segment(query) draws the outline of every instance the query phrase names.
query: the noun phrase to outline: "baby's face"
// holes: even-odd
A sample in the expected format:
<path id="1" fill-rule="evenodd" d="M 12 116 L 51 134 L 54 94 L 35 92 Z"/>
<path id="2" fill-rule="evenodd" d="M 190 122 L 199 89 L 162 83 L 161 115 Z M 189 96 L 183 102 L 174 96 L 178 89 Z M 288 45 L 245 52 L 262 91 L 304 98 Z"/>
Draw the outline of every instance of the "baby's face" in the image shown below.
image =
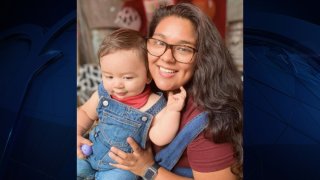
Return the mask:
<path id="1" fill-rule="evenodd" d="M 109 54 L 108 54 L 100 58 L 100 62 L 102 75 L 103 85 L 110 95 L 112 95 L 122 99 L 123 98 L 134 96 L 142 93 L 147 83 L 151 81 L 148 79 L 147 74 L 146 66 L 143 59 L 141 58 L 136 50 L 119 50 Z"/>

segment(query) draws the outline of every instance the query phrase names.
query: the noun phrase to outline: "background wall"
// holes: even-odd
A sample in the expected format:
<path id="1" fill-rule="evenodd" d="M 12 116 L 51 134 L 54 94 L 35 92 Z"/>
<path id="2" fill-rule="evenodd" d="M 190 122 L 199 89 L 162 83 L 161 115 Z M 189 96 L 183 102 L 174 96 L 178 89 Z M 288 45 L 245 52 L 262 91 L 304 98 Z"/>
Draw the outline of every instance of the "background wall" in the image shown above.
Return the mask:
<path id="1" fill-rule="evenodd" d="M 81 0 L 77 0 L 78 4 L 77 8 L 78 20 L 78 58 L 79 64 L 92 63 L 97 63 L 96 51 L 105 35 L 120 27 L 126 27 L 138 30 L 145 34 L 147 33 L 147 28 L 153 12 L 156 7 L 161 3 L 174 4 L 181 1 L 177 0 L 99 0 L 91 1 Z M 242 67 L 243 55 L 242 56 L 243 42 L 243 0 L 194 0 L 193 1 L 182 1 L 185 2 L 193 3 L 199 7 L 213 20 L 229 48 L 237 64 L 238 68 L 242 71 Z M 120 12 L 129 7 L 132 11 L 124 14 Z M 128 23 L 130 16 L 134 18 L 136 14 L 138 20 L 132 20 L 130 24 Z M 123 19 L 125 15 L 129 19 Z M 118 17 L 122 17 L 122 22 Z M 127 25 L 123 21 L 127 20 Z"/>
<path id="2" fill-rule="evenodd" d="M 78 98 L 78 102 L 84 102 L 96 88 L 100 81 L 97 53 L 100 44 L 104 37 L 116 29 L 123 27 L 140 31 L 142 34 L 147 35 L 147 30 L 153 14 L 154 10 L 162 4 L 168 5 L 183 2 L 191 3 L 197 6 L 209 16 L 215 24 L 225 42 L 233 57 L 237 67 L 242 74 L 243 70 L 243 0 L 97 0 L 93 1 L 83 0 L 77 0 L 78 34 L 78 54 L 77 58 L 78 66 Z"/>

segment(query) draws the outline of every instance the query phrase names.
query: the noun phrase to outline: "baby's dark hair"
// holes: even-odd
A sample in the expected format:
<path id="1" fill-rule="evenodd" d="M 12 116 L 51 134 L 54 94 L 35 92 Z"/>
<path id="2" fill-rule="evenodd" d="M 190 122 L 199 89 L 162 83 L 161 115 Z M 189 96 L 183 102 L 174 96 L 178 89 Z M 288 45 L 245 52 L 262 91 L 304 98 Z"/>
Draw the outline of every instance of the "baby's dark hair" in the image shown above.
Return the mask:
<path id="1" fill-rule="evenodd" d="M 99 61 L 100 63 L 100 58 L 108 54 L 113 53 L 119 50 L 136 50 L 139 56 L 144 60 L 147 69 L 148 71 L 147 55 L 146 46 L 146 42 L 143 36 L 137 31 L 129 29 L 122 28 L 114 31 L 103 40 L 98 51 L 98 55 Z"/>

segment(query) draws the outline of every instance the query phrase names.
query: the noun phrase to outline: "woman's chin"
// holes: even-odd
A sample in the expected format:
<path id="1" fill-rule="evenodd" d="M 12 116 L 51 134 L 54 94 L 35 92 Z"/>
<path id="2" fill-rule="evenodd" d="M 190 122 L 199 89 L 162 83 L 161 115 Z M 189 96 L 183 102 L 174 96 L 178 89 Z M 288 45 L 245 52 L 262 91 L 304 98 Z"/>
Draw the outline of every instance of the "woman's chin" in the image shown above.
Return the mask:
<path id="1" fill-rule="evenodd" d="M 165 91 L 171 91 L 177 89 L 177 88 L 172 85 L 167 83 L 168 82 L 161 81 L 160 82 L 156 82 L 156 85 L 160 90 Z"/>

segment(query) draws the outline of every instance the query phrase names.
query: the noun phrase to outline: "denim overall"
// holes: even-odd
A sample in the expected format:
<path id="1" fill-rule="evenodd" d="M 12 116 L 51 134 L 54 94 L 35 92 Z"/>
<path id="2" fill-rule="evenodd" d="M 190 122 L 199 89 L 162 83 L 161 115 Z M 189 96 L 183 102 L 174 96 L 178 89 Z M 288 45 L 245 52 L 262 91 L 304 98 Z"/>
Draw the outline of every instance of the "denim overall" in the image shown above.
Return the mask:
<path id="1" fill-rule="evenodd" d="M 78 179 L 101 179 L 124 180 L 129 180 L 139 178 L 130 172 L 115 168 L 108 163 L 117 163 L 109 157 L 108 153 L 111 147 L 112 146 L 116 147 L 125 152 L 133 152 L 130 146 L 126 141 L 127 137 L 133 137 L 138 144 L 143 148 L 145 148 L 148 137 L 148 133 L 153 117 L 163 109 L 166 104 L 166 101 L 162 93 L 158 93 L 160 99 L 150 108 L 144 112 L 139 111 L 139 110 L 117 101 L 111 98 L 101 83 L 98 88 L 99 102 L 97 109 L 99 120 L 99 122 L 89 134 L 89 138 L 93 143 L 93 153 L 85 160 L 78 159 L 77 163 L 78 167 L 77 172 Z"/>
<path id="2" fill-rule="evenodd" d="M 208 121 L 206 112 L 202 112 L 185 125 L 185 126 L 177 135 L 171 143 L 159 152 L 156 154 L 155 161 L 162 167 L 179 175 L 192 178 L 193 177 L 192 170 L 189 168 L 184 168 L 174 167 L 178 161 L 181 157 L 184 151 L 187 147 L 189 143 L 197 137 L 204 129 L 207 125 Z"/>

